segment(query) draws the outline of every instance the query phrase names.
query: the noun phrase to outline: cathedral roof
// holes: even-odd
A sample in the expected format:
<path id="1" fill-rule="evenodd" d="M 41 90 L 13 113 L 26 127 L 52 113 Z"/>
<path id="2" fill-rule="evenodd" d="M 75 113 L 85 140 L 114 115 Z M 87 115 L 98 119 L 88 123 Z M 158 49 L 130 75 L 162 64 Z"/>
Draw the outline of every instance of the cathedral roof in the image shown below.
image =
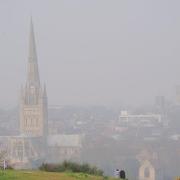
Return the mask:
<path id="1" fill-rule="evenodd" d="M 55 135 L 49 135 L 47 139 L 48 146 L 53 147 L 57 147 L 55 146 L 60 147 L 81 147 L 82 141 L 82 135 L 73 134 L 69 135 L 63 134 L 59 134 Z"/>

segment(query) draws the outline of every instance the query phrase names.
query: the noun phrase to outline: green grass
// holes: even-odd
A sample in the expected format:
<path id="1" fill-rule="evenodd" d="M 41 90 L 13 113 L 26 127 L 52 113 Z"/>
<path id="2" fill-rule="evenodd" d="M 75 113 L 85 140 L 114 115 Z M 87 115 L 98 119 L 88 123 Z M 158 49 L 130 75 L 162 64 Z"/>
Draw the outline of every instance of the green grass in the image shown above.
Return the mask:
<path id="1" fill-rule="evenodd" d="M 106 177 L 94 176 L 86 174 L 80 173 L 69 173 L 71 172 L 63 173 L 46 172 L 40 171 L 25 171 L 11 170 L 8 170 L 4 171 L 0 171 L 0 180 L 113 180 L 113 178 Z"/>

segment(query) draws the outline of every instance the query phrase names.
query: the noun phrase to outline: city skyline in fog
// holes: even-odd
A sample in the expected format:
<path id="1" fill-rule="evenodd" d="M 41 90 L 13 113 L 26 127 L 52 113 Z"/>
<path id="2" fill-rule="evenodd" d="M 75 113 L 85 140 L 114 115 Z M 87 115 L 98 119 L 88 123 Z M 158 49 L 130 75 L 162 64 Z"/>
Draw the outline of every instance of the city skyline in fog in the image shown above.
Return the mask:
<path id="1" fill-rule="evenodd" d="M 132 104 L 132 105 L 152 103 L 156 95 L 163 95 L 172 98 L 175 94 L 175 86 L 180 83 L 180 72 L 179 67 L 180 53 L 180 23 L 179 19 L 180 15 L 179 8 L 180 2 L 176 1 L 171 2 L 167 0 L 162 0 L 146 2 L 142 0 L 134 2 L 117 0 L 113 1 L 101 0 L 97 1 L 93 0 L 89 1 L 84 0 L 44 1 L 43 0 L 7 1 L 0 0 L 0 19 L 2 28 L 0 30 L 0 80 L 1 84 L 0 103 L 0 107 L 16 106 L 19 102 L 19 98 L 21 84 L 25 83 L 27 73 L 28 47 L 30 17 L 33 17 L 35 35 L 39 67 L 42 84 L 46 82 L 48 96 L 50 105 L 117 105 Z"/>

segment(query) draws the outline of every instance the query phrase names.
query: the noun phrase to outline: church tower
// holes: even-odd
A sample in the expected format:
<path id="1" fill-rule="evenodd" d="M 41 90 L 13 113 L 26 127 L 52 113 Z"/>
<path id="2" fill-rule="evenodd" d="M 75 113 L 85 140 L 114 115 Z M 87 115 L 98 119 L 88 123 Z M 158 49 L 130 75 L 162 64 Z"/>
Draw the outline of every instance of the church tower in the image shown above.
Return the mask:
<path id="1" fill-rule="evenodd" d="M 46 86 L 42 87 L 40 81 L 39 73 L 38 68 L 38 63 L 37 59 L 36 48 L 34 32 L 32 20 L 32 18 L 30 24 L 29 46 L 28 62 L 27 69 L 27 77 L 25 85 L 21 90 L 20 101 L 20 132 L 22 136 L 29 137 L 45 137 L 47 133 L 47 103 Z"/>

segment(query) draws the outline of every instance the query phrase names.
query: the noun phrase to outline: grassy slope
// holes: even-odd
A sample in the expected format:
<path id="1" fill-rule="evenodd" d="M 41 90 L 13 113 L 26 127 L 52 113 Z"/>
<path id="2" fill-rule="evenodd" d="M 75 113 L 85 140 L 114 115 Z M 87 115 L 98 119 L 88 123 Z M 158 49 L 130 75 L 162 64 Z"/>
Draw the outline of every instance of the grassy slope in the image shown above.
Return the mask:
<path id="1" fill-rule="evenodd" d="M 101 177 L 92 176 L 88 175 L 79 173 L 54 173 L 50 172 L 34 171 L 22 171 L 8 170 L 4 172 L 2 171 L 0 171 L 0 180 L 102 180 L 105 178 Z M 114 179 L 108 178 L 108 180 L 112 180 Z"/>

